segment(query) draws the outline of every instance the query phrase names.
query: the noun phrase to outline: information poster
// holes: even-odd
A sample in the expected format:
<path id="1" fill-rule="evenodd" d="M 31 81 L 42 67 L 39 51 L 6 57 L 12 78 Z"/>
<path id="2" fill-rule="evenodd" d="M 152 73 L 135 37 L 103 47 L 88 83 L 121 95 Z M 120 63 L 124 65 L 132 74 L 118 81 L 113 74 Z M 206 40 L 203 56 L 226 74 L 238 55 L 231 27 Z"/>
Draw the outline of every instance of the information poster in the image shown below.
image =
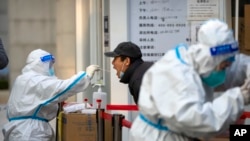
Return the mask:
<path id="1" fill-rule="evenodd" d="M 219 0 L 187 0 L 188 4 L 187 11 L 188 16 L 188 20 L 192 20 L 199 21 L 206 20 L 210 18 L 218 18 L 219 16 Z"/>
<path id="2" fill-rule="evenodd" d="M 135 43 L 141 48 L 143 55 L 143 59 L 146 61 L 150 61 L 155 62 L 161 57 L 169 50 L 173 48 L 180 43 L 190 43 L 190 27 L 187 20 L 187 0 L 130 0 L 130 33 L 131 41 Z"/>

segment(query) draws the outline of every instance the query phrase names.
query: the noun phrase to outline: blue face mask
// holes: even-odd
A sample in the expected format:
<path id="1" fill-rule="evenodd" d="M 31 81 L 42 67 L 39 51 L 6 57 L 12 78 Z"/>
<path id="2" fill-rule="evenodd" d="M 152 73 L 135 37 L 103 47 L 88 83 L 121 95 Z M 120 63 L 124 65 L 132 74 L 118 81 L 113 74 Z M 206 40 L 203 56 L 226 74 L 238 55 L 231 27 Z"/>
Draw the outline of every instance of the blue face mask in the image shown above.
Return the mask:
<path id="1" fill-rule="evenodd" d="M 224 83 L 226 77 L 226 73 L 225 70 L 220 70 L 222 71 L 212 71 L 209 76 L 205 77 L 202 77 L 202 81 L 209 86 L 214 88 Z"/>

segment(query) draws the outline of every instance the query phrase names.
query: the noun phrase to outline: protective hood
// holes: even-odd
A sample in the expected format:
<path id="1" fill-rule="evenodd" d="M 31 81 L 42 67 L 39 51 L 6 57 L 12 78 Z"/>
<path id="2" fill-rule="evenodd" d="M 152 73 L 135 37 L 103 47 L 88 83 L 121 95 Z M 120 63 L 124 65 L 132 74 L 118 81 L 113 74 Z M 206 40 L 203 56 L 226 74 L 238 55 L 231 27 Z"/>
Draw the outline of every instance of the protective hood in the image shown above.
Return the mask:
<path id="1" fill-rule="evenodd" d="M 210 72 L 219 64 L 223 61 L 235 55 L 238 51 L 238 44 L 235 40 L 233 36 L 232 30 L 228 28 L 227 24 L 217 19 L 212 19 L 207 21 L 200 27 L 200 28 L 198 32 L 198 43 L 189 47 L 189 54 L 191 54 L 191 57 L 193 61 L 193 64 L 195 68 L 198 72 L 200 74 L 206 74 Z M 212 50 L 220 46 L 219 50 L 220 48 L 221 50 L 224 46 L 229 48 L 225 51 L 221 53 L 214 55 L 212 55 Z"/>
<path id="2" fill-rule="evenodd" d="M 41 49 L 37 49 L 33 51 L 28 55 L 28 56 L 26 60 L 26 66 L 23 68 L 22 73 L 31 72 L 31 71 L 41 74 L 45 75 L 49 75 L 49 64 L 51 63 L 47 62 L 43 62 L 41 61 L 41 57 L 43 57 L 47 55 L 49 55 L 51 54 Z"/>

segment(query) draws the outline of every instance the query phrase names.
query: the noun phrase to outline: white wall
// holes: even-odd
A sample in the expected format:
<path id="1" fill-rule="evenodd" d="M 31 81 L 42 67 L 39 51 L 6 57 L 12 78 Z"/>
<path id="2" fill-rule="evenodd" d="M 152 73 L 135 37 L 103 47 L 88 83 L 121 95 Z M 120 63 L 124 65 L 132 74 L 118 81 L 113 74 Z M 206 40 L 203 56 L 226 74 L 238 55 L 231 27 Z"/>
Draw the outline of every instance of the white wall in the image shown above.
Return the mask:
<path id="1" fill-rule="evenodd" d="M 110 50 L 114 50 L 114 49 L 120 42 L 127 41 L 128 39 L 128 23 L 127 0 L 110 0 L 110 28 Z M 129 99 L 130 95 L 128 91 L 128 86 L 124 84 L 119 82 L 119 80 L 116 75 L 116 71 L 114 70 L 112 64 L 110 68 L 111 74 L 110 73 L 111 89 L 111 104 L 128 104 Z M 124 141 L 128 141 L 128 129 L 124 127 L 123 130 L 123 135 L 122 140 Z M 116 113 L 123 114 L 125 117 L 125 119 L 130 120 L 129 115 L 128 117 L 128 112 L 120 111 L 116 111 Z M 112 60 L 113 59 L 110 59 L 110 65 Z"/>

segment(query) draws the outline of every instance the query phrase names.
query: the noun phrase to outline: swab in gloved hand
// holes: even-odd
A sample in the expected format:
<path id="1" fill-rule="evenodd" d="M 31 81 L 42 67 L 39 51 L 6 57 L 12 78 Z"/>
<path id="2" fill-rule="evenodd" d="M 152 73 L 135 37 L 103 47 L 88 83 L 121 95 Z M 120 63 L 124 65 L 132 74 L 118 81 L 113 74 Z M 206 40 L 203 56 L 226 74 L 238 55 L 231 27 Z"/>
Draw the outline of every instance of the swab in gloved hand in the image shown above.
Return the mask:
<path id="1" fill-rule="evenodd" d="M 245 80 L 245 82 L 241 87 L 241 92 L 243 96 L 245 105 L 249 104 L 250 102 L 250 78 L 249 78 Z"/>
<path id="2" fill-rule="evenodd" d="M 87 75 L 91 78 L 89 79 L 92 79 L 96 71 L 99 71 L 100 69 L 99 65 L 91 65 L 87 67 L 86 70 Z"/>

